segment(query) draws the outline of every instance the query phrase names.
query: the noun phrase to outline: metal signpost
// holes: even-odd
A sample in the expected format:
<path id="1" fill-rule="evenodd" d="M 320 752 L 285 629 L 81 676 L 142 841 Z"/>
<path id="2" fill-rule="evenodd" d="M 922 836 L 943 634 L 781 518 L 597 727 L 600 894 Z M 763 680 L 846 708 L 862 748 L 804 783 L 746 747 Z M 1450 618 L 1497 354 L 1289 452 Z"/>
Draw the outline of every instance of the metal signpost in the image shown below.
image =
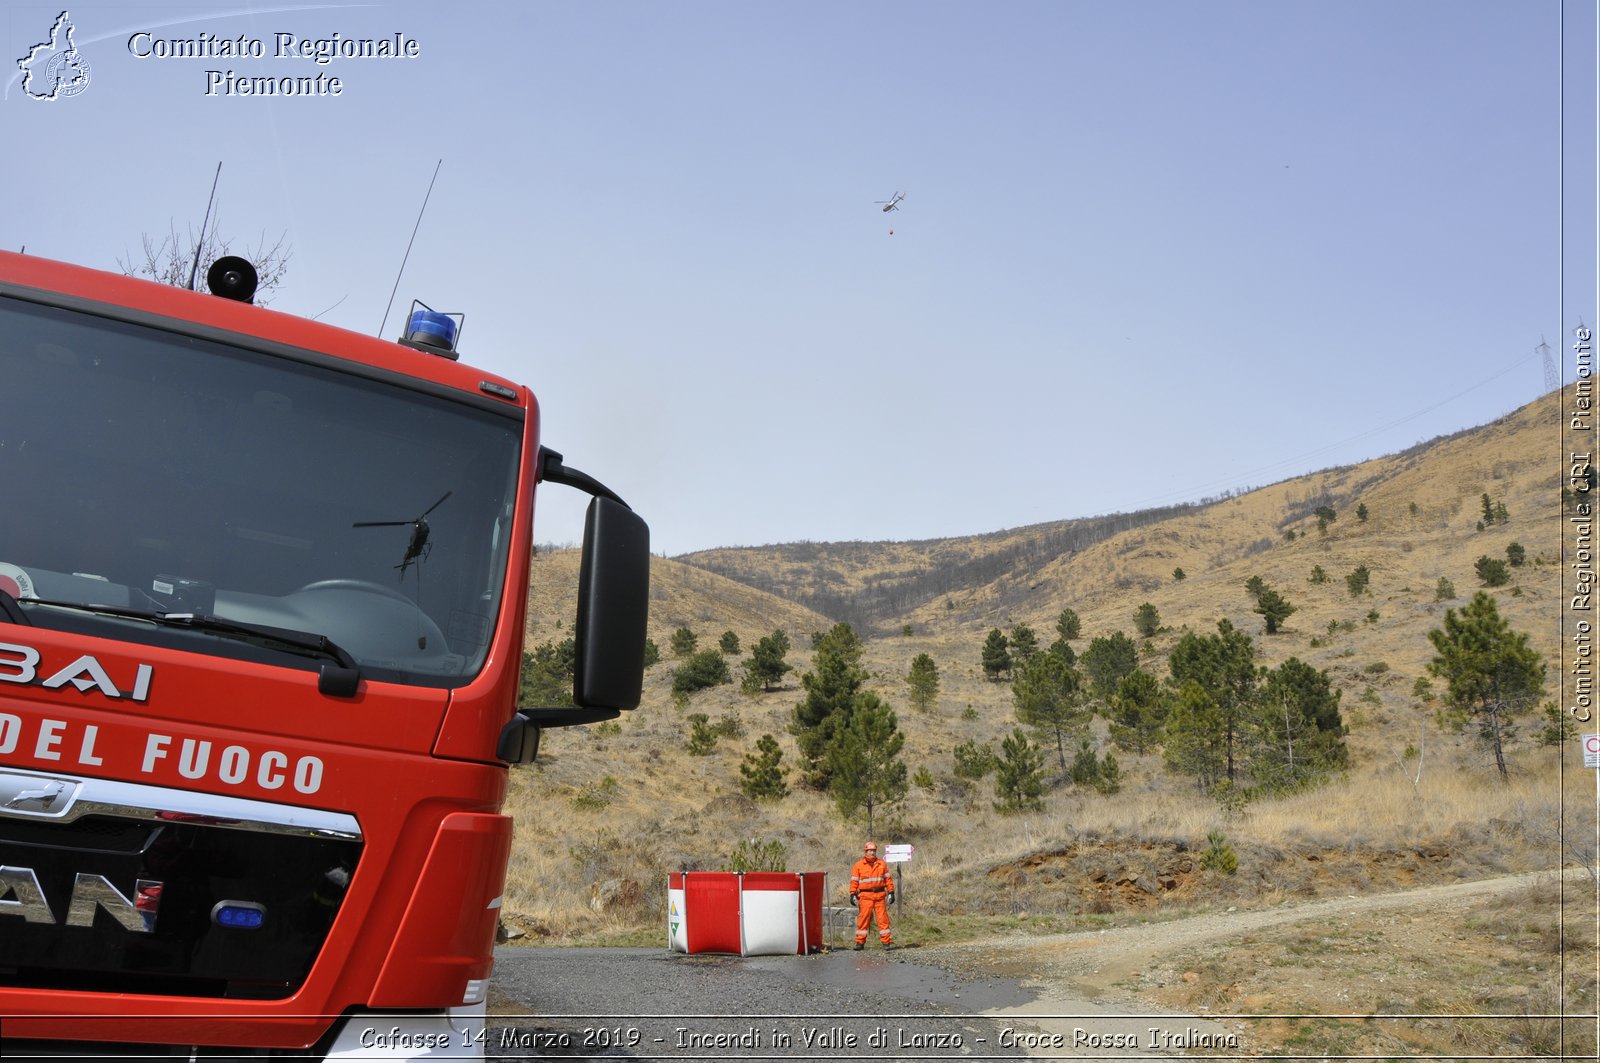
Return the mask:
<path id="1" fill-rule="evenodd" d="M 908 864 L 912 860 L 914 847 L 910 844 L 890 844 L 885 846 L 883 860 L 889 864 Z M 896 879 L 897 899 L 903 906 L 905 897 L 898 895 L 903 888 L 903 878 L 896 868 Z"/>

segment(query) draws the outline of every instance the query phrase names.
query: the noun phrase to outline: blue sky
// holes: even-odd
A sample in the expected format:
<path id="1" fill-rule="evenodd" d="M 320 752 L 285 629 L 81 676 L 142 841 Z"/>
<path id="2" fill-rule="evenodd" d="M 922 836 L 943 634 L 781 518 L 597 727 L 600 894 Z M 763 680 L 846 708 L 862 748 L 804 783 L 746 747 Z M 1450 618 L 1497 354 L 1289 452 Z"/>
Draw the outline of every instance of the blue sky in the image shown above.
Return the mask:
<path id="1" fill-rule="evenodd" d="M 545 443 L 615 488 L 649 520 L 658 553 L 788 541 L 928 539 L 1198 499 L 1388 452 L 1502 415 L 1544 391 L 1541 336 L 1572 378 L 1563 336 L 1595 314 L 1595 4 L 1549 0 L 943 2 L 908 4 L 757 2 L 279 5 L 127 2 L 69 6 L 90 83 L 80 94 L 47 102 L 27 98 L 14 62 L 47 35 L 62 6 L 10 2 L 2 18 L 9 75 L 0 109 L 14 154 L 1 179 L 0 247 L 111 269 L 139 248 L 141 233 L 198 225 L 218 162 L 220 225 L 240 243 L 285 234 L 294 256 L 273 307 L 376 333 L 437 161 L 443 159 L 386 331 L 413 297 L 466 315 L 462 357 L 532 385 L 542 400 Z M 273 56 L 277 32 L 301 38 L 412 38 L 418 58 L 314 61 Z M 206 94 L 212 68 L 245 77 L 338 76 L 341 96 L 266 98 Z M 141 30 L 154 39 L 259 38 L 265 58 L 138 58 L 128 41 Z M 540 495 L 539 541 L 574 542 L 583 499 L 555 488 Z M 903 210 L 884 215 L 873 202 L 906 191 Z"/>

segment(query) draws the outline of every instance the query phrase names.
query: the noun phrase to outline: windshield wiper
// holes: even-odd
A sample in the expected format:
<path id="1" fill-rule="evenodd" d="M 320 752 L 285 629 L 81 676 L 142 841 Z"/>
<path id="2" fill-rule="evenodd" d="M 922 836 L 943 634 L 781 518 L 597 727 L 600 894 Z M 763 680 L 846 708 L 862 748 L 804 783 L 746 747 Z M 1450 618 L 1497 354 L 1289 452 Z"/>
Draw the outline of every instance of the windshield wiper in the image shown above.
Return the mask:
<path id="1" fill-rule="evenodd" d="M 0 587 L 0 615 L 8 622 L 21 625 L 32 626 L 32 621 L 21 608 L 18 599 L 4 589 Z"/>
<path id="2" fill-rule="evenodd" d="M 330 659 L 333 663 L 323 665 L 319 671 L 318 690 L 330 696 L 349 697 L 355 696 L 361 676 L 359 664 L 348 651 L 324 635 L 296 630 L 223 619 L 214 616 L 175 612 L 167 613 L 122 607 L 42 599 L 27 599 L 28 603 L 149 622 L 157 625 L 177 627 L 248 641 L 257 640 L 285 651 L 307 653 Z M 21 623 L 31 623 L 24 613 Z"/>

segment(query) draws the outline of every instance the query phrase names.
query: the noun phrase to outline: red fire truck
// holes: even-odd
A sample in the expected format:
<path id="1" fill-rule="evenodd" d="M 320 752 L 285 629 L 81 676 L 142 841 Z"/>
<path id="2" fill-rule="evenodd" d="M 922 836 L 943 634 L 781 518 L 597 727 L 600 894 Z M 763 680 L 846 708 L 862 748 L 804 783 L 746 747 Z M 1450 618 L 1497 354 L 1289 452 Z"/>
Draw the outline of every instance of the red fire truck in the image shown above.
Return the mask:
<path id="1" fill-rule="evenodd" d="M 396 1058 L 484 1055 L 486 993 L 513 825 L 500 813 L 509 765 L 531 761 L 542 729 L 612 718 L 640 701 L 648 588 L 648 528 L 614 493 L 540 445 L 538 403 L 527 388 L 457 361 L 457 317 L 416 309 L 395 343 L 252 306 L 253 269 L 227 258 L 210 270 L 211 295 L 0 252 L 0 1055 Z M 536 484 L 562 483 L 592 494 L 580 573 L 574 707 L 517 708 Z"/>

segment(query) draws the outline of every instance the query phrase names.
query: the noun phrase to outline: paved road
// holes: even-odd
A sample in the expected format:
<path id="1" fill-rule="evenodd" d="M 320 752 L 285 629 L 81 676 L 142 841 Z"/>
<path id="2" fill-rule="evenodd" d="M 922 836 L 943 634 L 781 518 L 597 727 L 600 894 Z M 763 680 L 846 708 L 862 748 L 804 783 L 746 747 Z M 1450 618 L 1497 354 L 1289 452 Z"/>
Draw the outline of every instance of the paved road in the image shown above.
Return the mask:
<path id="1" fill-rule="evenodd" d="M 660 949 L 568 949 L 503 947 L 497 950 L 491 1001 L 491 1051 L 496 1058 L 591 1057 L 643 1060 L 728 1059 L 917 1058 L 921 1056 L 1022 1058 L 1025 1051 L 997 1047 L 1002 1027 L 975 1014 L 991 1006 L 1024 1005 L 1031 995 L 1013 982 L 962 978 L 906 959 L 916 950 L 837 952 L 808 956 L 689 956 Z"/>

